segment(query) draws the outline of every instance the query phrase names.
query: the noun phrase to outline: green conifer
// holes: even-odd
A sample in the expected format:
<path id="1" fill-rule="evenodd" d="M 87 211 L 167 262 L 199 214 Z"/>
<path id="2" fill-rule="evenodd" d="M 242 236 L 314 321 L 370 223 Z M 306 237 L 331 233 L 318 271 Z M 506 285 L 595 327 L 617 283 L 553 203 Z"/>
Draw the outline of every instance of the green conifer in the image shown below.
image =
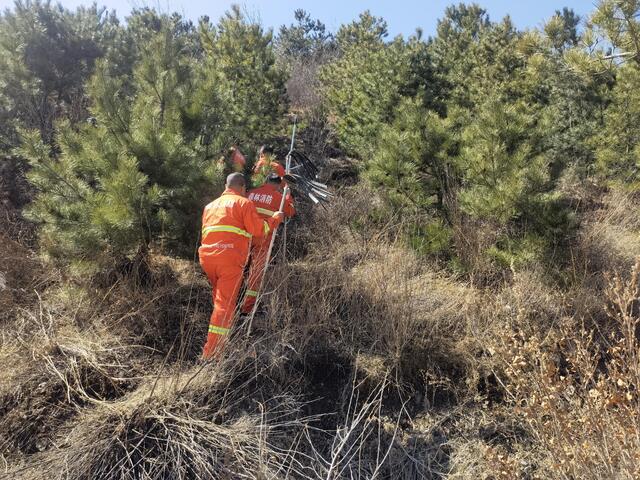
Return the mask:
<path id="1" fill-rule="evenodd" d="M 164 17 L 161 30 L 152 36 L 134 68 L 129 88 L 123 88 L 129 79 L 111 76 L 107 62 L 100 62 L 88 89 L 95 100 L 91 121 L 76 129 L 68 124 L 59 125 L 56 141 L 60 154 L 55 156 L 34 134 L 25 134 L 21 153 L 33 163 L 30 178 L 39 191 L 31 207 L 31 217 L 42 223 L 42 246 L 54 257 L 79 264 L 100 265 L 147 249 L 152 242 L 183 252 L 195 249 L 198 236 L 199 216 L 203 198 L 221 182 L 197 131 L 187 128 L 185 113 L 189 108 L 193 89 L 193 63 L 183 37 L 176 35 L 173 23 Z"/>

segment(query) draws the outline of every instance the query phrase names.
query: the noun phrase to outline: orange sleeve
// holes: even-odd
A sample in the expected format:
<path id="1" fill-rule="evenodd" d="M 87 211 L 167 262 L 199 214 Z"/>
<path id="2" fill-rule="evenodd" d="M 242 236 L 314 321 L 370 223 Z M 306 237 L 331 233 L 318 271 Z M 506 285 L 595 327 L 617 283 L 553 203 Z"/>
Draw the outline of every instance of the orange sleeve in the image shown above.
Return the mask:
<path id="1" fill-rule="evenodd" d="M 210 204 L 207 204 L 204 208 L 202 213 L 201 222 L 201 229 L 205 227 L 206 223 L 207 216 L 208 210 Z"/>
<path id="2" fill-rule="evenodd" d="M 284 209 L 284 213 L 287 218 L 292 218 L 295 214 L 295 209 L 293 201 L 291 194 L 287 194 L 285 198 Z"/>
<path id="3" fill-rule="evenodd" d="M 262 237 L 268 234 L 273 227 L 272 222 L 263 220 L 257 212 L 256 208 L 253 202 L 249 201 L 242 202 L 240 206 L 245 230 L 255 237 Z"/>
<path id="4" fill-rule="evenodd" d="M 232 164 L 240 170 L 244 169 L 246 165 L 246 159 L 239 149 L 235 149 L 233 154 L 232 157 Z"/>
<path id="5" fill-rule="evenodd" d="M 263 167 L 264 163 L 264 161 L 263 160 L 259 160 L 255 165 L 253 171 L 256 175 L 257 174 L 261 173 L 261 168 Z"/>

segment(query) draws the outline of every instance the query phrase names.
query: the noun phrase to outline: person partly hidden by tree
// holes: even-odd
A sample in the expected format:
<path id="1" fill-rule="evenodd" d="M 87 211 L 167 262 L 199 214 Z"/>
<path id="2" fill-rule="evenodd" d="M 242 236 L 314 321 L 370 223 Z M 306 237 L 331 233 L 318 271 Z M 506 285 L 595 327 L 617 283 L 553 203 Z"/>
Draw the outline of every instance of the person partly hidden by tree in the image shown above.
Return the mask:
<path id="1" fill-rule="evenodd" d="M 294 216 L 295 212 L 292 196 L 287 193 L 283 203 L 283 194 L 282 178 L 274 173 L 267 175 L 267 181 L 261 186 L 248 191 L 248 199 L 254 203 L 258 212 L 263 219 L 268 220 L 282 207 L 285 217 L 290 218 Z M 247 288 L 241 309 L 241 313 L 246 315 L 251 313 L 257 300 L 261 288 L 274 230 L 267 235 L 253 239 L 251 246 L 251 252 Z"/>
<path id="2" fill-rule="evenodd" d="M 273 173 L 280 177 L 284 177 L 286 172 L 282 164 L 276 161 L 274 151 L 272 147 L 265 145 L 260 147 L 258 155 L 258 161 L 257 161 L 253 171 L 252 181 L 254 185 L 261 185 L 265 183 L 268 176 Z"/>
<path id="3" fill-rule="evenodd" d="M 237 145 L 234 145 L 227 150 L 226 153 L 219 158 L 218 162 L 223 168 L 223 172 L 227 175 L 233 173 L 242 173 L 246 166 L 246 159 Z"/>
<path id="4" fill-rule="evenodd" d="M 210 320 L 207 340 L 203 350 L 203 358 L 208 359 L 219 356 L 233 325 L 236 303 L 242 282 L 244 268 L 248 258 L 251 239 L 267 236 L 278 227 L 284 216 L 283 212 L 275 212 L 265 220 L 259 215 L 254 203 L 246 198 L 246 181 L 242 173 L 232 173 L 227 177 L 225 190 L 220 197 L 207 205 L 204 209 L 202 219 L 202 238 L 199 250 L 199 261 L 211 284 L 214 307 Z"/>

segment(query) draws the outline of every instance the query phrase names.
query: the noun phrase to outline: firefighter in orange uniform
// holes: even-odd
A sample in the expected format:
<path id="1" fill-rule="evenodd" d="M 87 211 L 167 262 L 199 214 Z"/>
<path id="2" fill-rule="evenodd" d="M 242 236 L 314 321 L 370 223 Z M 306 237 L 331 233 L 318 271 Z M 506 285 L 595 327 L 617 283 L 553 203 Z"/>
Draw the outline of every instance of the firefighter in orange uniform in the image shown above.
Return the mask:
<path id="1" fill-rule="evenodd" d="M 234 146 L 228 150 L 226 154 L 219 158 L 218 163 L 223 167 L 223 171 L 230 173 L 236 172 L 240 173 L 243 172 L 246 166 L 246 159 L 239 148 L 240 147 Z"/>
<path id="2" fill-rule="evenodd" d="M 251 247 L 251 261 L 245 298 L 240 313 L 249 314 L 253 308 L 257 298 L 264 273 L 266 260 L 273 232 L 272 230 L 268 235 L 255 239 Z M 282 178 L 276 174 L 270 174 L 265 184 L 260 187 L 250 190 L 247 198 L 254 203 L 258 212 L 263 219 L 270 219 L 280 208 L 283 196 L 282 189 Z M 294 217 L 295 211 L 292 196 L 288 193 L 283 206 L 284 215 L 288 218 Z"/>
<path id="3" fill-rule="evenodd" d="M 212 286 L 213 291 L 214 309 L 210 320 L 207 341 L 204 347 L 203 358 L 208 359 L 219 354 L 232 327 L 236 302 L 242 281 L 244 267 L 247 262 L 251 241 L 268 235 L 271 231 L 276 229 L 283 218 L 282 212 L 275 212 L 268 217 L 259 215 L 253 202 L 246 198 L 246 184 L 244 176 L 238 172 L 227 176 L 226 189 L 221 196 L 205 207 L 202 219 L 202 243 L 199 249 L 200 263 Z"/>
<path id="4" fill-rule="evenodd" d="M 240 173 L 244 171 L 246 164 L 246 159 L 245 157 L 237 146 L 233 146 L 231 150 L 231 164 L 234 171 Z"/>
<path id="5" fill-rule="evenodd" d="M 285 177 L 285 169 L 281 164 L 273 159 L 274 155 L 273 149 L 265 145 L 260 147 L 258 161 L 254 167 L 254 175 L 253 179 L 259 183 L 264 183 L 266 177 L 272 173 L 276 173 L 279 177 Z"/>

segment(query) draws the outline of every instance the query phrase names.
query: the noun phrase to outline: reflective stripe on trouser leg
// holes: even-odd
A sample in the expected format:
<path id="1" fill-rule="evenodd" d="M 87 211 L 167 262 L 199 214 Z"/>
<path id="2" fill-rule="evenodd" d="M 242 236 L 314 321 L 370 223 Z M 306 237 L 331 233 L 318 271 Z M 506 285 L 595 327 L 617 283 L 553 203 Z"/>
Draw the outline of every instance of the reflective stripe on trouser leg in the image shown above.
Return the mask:
<path id="1" fill-rule="evenodd" d="M 203 266 L 207 269 L 207 273 L 211 281 L 212 276 L 209 272 L 209 268 L 215 272 L 215 278 L 212 282 L 213 290 L 214 309 L 211 316 L 209 329 L 207 339 L 203 352 L 203 358 L 210 358 L 220 353 L 233 325 L 236 302 L 242 281 L 243 270 L 242 266 L 229 265 L 211 265 L 208 269 L 205 261 Z"/>
<path id="2" fill-rule="evenodd" d="M 211 333 L 219 335 L 227 335 L 229 334 L 230 330 L 229 328 L 219 327 L 213 325 L 209 325 L 208 333 Z"/>
<path id="3" fill-rule="evenodd" d="M 244 313 L 250 313 L 256 301 L 258 295 L 261 282 L 264 274 L 265 264 L 269 246 L 270 236 L 260 246 L 256 246 L 252 251 L 252 256 L 248 278 L 248 289 L 245 295 L 241 311 Z"/>

